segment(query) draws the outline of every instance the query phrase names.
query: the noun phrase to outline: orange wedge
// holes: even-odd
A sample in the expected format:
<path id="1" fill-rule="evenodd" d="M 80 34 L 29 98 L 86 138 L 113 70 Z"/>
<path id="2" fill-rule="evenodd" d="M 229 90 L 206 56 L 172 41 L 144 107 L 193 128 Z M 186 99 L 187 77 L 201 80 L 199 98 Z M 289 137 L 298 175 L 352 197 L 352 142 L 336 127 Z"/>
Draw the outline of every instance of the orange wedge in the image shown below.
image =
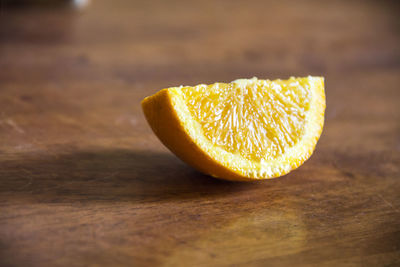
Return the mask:
<path id="1" fill-rule="evenodd" d="M 174 87 L 162 90 L 152 96 L 146 97 L 142 102 L 142 107 L 147 120 L 154 132 L 164 145 L 184 161 L 203 173 L 222 179 L 244 181 L 250 181 L 278 177 L 288 173 L 302 164 L 312 155 L 323 128 L 325 107 L 324 78 L 320 77 L 309 77 L 302 78 L 291 78 L 287 80 L 277 80 L 241 79 L 228 83 L 216 83 L 209 85 L 201 84 L 193 87 L 187 86 Z"/>

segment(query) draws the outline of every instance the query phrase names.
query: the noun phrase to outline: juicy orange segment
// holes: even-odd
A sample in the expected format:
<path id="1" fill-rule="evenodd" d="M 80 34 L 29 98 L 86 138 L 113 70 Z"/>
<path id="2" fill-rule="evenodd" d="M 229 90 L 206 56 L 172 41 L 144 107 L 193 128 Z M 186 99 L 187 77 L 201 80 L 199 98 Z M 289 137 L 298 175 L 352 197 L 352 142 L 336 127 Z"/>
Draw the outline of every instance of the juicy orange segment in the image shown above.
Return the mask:
<path id="1" fill-rule="evenodd" d="M 275 80 L 241 79 L 228 83 L 217 83 L 210 85 L 203 84 L 192 87 L 175 87 L 163 90 L 152 96 L 146 98 L 141 102 L 146 117 L 153 130 L 163 143 L 180 158 L 201 171 L 215 177 L 232 180 L 251 180 L 277 177 L 285 174 L 301 165 L 304 161 L 310 157 L 320 136 L 324 121 L 325 99 L 323 77 L 310 77 L 303 78 L 291 78 L 287 80 Z"/>

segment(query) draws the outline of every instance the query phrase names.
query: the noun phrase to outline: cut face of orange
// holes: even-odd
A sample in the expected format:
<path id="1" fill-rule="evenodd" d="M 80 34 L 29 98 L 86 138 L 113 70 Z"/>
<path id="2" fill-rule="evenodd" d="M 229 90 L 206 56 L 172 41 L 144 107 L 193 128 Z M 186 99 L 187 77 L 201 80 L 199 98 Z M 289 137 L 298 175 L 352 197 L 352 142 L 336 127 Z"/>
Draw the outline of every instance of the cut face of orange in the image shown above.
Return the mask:
<path id="1" fill-rule="evenodd" d="M 222 179 L 246 181 L 278 177 L 283 175 L 298 167 L 310 157 L 321 134 L 324 122 L 325 100 L 323 77 L 309 77 L 302 78 L 291 78 L 287 80 L 277 80 L 241 79 L 228 83 L 215 83 L 211 85 L 183 86 L 164 89 L 142 101 L 142 107 L 147 120 L 155 133 L 168 148 L 185 162 L 202 172 Z"/>

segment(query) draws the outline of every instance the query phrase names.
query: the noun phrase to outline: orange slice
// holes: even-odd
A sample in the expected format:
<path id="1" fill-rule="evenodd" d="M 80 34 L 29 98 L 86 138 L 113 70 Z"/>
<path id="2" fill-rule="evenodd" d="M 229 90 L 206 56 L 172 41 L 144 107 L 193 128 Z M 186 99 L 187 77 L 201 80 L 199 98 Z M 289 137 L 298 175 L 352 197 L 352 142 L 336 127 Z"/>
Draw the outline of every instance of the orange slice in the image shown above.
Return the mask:
<path id="1" fill-rule="evenodd" d="M 154 132 L 166 147 L 187 163 L 202 172 L 218 178 L 233 180 L 248 181 L 278 177 L 283 175 L 298 167 L 310 157 L 321 134 L 324 122 L 325 100 L 323 77 L 308 77 L 302 78 L 291 78 L 287 80 L 277 80 L 241 79 L 228 83 L 215 83 L 211 85 L 201 84 L 193 87 L 183 86 L 164 89 L 152 96 L 146 97 L 142 102 L 142 107 L 147 120 Z"/>

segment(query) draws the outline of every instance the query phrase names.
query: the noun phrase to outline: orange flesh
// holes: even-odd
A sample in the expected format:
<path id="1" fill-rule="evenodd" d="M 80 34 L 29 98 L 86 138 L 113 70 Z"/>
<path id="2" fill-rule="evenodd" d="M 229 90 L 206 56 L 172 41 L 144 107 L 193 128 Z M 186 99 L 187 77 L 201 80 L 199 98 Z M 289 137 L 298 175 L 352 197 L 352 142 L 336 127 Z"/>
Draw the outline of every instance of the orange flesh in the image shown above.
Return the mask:
<path id="1" fill-rule="evenodd" d="M 238 154 L 251 161 L 270 160 L 278 158 L 289 148 L 293 147 L 303 136 L 306 113 L 309 109 L 311 94 L 307 78 L 298 79 L 292 78 L 288 80 L 277 80 L 273 81 L 252 79 L 250 83 L 239 80 L 232 83 L 217 83 L 210 85 L 200 85 L 193 87 L 182 87 L 183 97 L 193 118 L 200 124 L 205 137 L 214 144 L 231 153 Z"/>

